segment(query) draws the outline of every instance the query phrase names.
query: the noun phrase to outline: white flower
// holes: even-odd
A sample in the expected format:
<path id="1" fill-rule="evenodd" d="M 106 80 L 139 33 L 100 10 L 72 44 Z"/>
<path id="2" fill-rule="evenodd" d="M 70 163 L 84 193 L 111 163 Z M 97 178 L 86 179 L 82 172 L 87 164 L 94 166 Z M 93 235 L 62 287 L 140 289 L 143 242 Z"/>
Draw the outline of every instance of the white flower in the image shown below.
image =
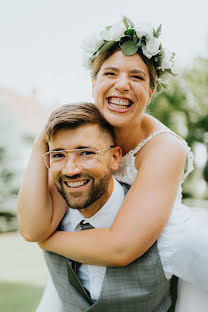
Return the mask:
<path id="1" fill-rule="evenodd" d="M 88 54 L 92 54 L 100 47 L 103 42 L 104 41 L 100 38 L 99 38 L 97 34 L 94 33 L 92 34 L 83 40 L 81 44 L 81 48 L 84 52 Z"/>
<path id="2" fill-rule="evenodd" d="M 169 80 L 171 76 L 171 74 L 167 72 L 165 72 L 160 76 L 159 80 L 164 83 L 168 83 Z"/>
<path id="3" fill-rule="evenodd" d="M 112 25 L 110 29 L 106 29 L 106 28 L 100 33 L 100 37 L 104 40 L 109 41 L 119 41 L 121 37 L 125 36 L 124 35 L 125 30 L 126 30 L 125 26 L 124 26 L 122 21 L 120 21 Z"/>
<path id="4" fill-rule="evenodd" d="M 151 35 L 152 36 L 148 36 L 148 38 L 146 42 L 146 45 L 142 47 L 143 54 L 148 58 L 150 59 L 153 56 L 159 53 L 160 52 L 159 45 L 160 47 L 160 43 L 159 39 Z"/>
<path id="5" fill-rule="evenodd" d="M 149 23 L 138 23 L 140 24 L 136 24 L 135 27 L 134 26 L 137 36 L 139 39 L 143 37 L 142 36 L 152 35 L 153 31 L 153 26 Z"/>
<path id="6" fill-rule="evenodd" d="M 172 54 L 170 51 L 166 50 L 165 51 L 165 55 L 162 61 L 161 66 L 162 71 L 165 71 L 167 69 L 171 69 L 173 65 L 173 61 L 171 60 Z"/>
<path id="7" fill-rule="evenodd" d="M 90 60 L 91 55 L 83 52 L 82 59 L 82 66 L 86 68 L 87 70 L 91 69 L 91 65 Z"/>
<path id="8" fill-rule="evenodd" d="M 172 73 L 176 75 L 178 75 L 179 70 L 178 70 L 177 66 L 178 65 L 173 63 L 171 69 Z"/>

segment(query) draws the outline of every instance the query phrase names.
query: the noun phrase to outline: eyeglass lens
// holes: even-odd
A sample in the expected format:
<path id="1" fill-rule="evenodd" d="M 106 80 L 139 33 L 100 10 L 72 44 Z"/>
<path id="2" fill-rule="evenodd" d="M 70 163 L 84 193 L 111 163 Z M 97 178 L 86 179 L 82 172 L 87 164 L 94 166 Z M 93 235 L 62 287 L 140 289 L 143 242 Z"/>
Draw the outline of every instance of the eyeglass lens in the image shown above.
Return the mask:
<path id="1" fill-rule="evenodd" d="M 73 162 L 79 167 L 84 168 L 90 168 L 96 165 L 97 160 L 97 156 L 96 151 L 87 149 L 81 149 L 83 150 L 79 150 L 71 152 L 60 152 L 62 151 L 56 152 L 51 152 L 47 154 L 45 160 L 46 160 L 46 164 L 49 169 L 55 170 L 59 170 L 63 169 L 66 164 L 68 157 L 72 157 Z"/>

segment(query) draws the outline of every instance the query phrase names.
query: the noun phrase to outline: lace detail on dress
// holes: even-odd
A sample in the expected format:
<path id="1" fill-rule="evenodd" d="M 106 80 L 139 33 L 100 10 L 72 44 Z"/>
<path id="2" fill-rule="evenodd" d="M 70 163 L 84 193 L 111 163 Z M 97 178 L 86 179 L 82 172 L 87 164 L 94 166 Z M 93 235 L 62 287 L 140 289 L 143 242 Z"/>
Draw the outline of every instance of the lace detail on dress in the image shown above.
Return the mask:
<path id="1" fill-rule="evenodd" d="M 192 248 L 194 244 L 191 248 L 187 247 L 187 243 L 190 247 L 190 242 L 189 235 L 192 225 L 189 225 L 192 218 L 192 213 L 190 209 L 182 204 L 182 184 L 187 176 L 193 169 L 193 154 L 190 148 L 184 140 L 170 130 L 162 128 L 162 130 L 154 132 L 146 139 L 139 144 L 135 149 L 130 151 L 122 157 L 119 168 L 115 173 L 116 180 L 132 185 L 138 172 L 135 166 L 135 154 L 148 142 L 155 136 L 166 132 L 174 135 L 183 142 L 187 152 L 187 158 L 186 171 L 183 179 L 179 184 L 175 200 L 168 222 L 164 228 L 157 241 L 158 250 L 166 278 L 170 279 L 173 274 L 178 276 L 188 281 L 200 281 L 201 277 L 197 277 L 198 269 L 198 259 L 195 266 L 193 259 L 193 254 L 189 255 L 189 268 L 187 271 L 187 259 L 183 260 L 184 254 L 186 255 L 189 249 L 193 253 Z M 207 277 L 207 267 L 203 265 L 205 274 L 201 275 Z M 192 274 L 192 263 L 196 273 Z M 182 240 L 182 238 L 187 234 L 188 239 Z M 202 284 L 207 286 L 207 278 L 203 278 L 206 283 Z M 200 241 L 206 242 L 202 239 L 195 245 L 198 246 Z M 196 232 L 193 231 L 194 238 L 195 240 Z M 160 196 L 163 196 L 162 192 Z M 203 250 L 199 248 L 198 250 Z M 203 257 L 204 260 L 206 257 Z"/>
<path id="2" fill-rule="evenodd" d="M 168 129 L 162 129 L 164 130 L 159 130 L 154 132 L 147 138 L 140 143 L 138 145 L 134 150 L 130 150 L 127 154 L 123 156 L 120 162 L 118 170 L 114 173 L 114 175 L 117 180 L 131 185 L 134 181 L 136 177 L 138 171 L 135 167 L 135 157 L 134 155 L 139 152 L 142 147 L 154 137 L 162 133 L 169 133 L 175 136 L 179 139 L 181 140 L 185 147 L 187 152 L 187 168 L 185 173 L 184 176 L 183 182 L 188 175 L 193 169 L 193 154 L 190 148 L 187 144 L 185 140 L 184 140 L 179 136 L 170 130 Z"/>

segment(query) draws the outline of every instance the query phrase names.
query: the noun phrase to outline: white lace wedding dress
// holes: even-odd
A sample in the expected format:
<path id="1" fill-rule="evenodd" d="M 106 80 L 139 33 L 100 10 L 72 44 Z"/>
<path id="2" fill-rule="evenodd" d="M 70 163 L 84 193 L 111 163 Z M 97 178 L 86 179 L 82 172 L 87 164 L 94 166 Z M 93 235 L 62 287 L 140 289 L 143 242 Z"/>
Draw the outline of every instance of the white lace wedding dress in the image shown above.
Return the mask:
<path id="1" fill-rule="evenodd" d="M 155 132 L 141 143 L 133 150 L 129 151 L 126 155 L 122 157 L 119 168 L 114 175 L 118 181 L 132 185 L 138 172 L 135 166 L 135 154 L 154 137 L 162 133 L 166 132 L 176 136 L 182 141 L 187 151 L 187 166 L 184 178 L 180 183 L 172 212 L 168 222 L 157 241 L 163 267 L 169 274 L 165 276 L 169 279 L 173 273 L 180 278 L 178 288 L 178 296 L 176 312 L 203 312 L 208 311 L 208 210 L 197 208 L 190 208 L 182 204 L 182 184 L 193 168 L 193 154 L 185 141 L 168 129 L 167 128 Z"/>
<path id="2" fill-rule="evenodd" d="M 170 278 L 173 274 L 179 277 L 178 294 L 176 312 L 208 312 L 208 300 L 208 214 L 205 210 L 198 208 L 189 208 L 182 204 L 182 184 L 187 176 L 193 170 L 193 154 L 185 141 L 166 128 L 163 130 L 155 132 L 149 137 L 142 142 L 133 150 L 129 151 L 126 155 L 122 157 L 119 168 L 114 175 L 119 181 L 132 185 L 138 172 L 135 167 L 135 154 L 154 137 L 162 133 L 167 132 L 177 136 L 183 143 L 187 151 L 187 168 L 184 177 L 179 186 L 176 198 L 172 212 L 168 222 L 157 241 L 163 267 L 166 273 L 166 277 Z M 35 312 L 46 312 L 49 306 L 50 300 L 50 312 L 62 312 L 62 306 L 51 279 L 46 288 L 39 307 Z"/>

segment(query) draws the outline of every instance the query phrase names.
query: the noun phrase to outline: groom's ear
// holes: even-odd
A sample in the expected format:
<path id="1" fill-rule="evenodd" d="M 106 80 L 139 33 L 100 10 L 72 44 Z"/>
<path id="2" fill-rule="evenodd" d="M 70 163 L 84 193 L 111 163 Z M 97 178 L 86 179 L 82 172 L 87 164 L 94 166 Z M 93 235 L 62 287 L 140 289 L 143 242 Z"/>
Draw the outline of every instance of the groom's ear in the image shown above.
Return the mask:
<path id="1" fill-rule="evenodd" d="M 122 151 L 120 147 L 118 146 L 116 146 L 112 148 L 112 162 L 111 169 L 113 170 L 117 170 L 119 166 L 120 161 L 122 156 Z"/>

